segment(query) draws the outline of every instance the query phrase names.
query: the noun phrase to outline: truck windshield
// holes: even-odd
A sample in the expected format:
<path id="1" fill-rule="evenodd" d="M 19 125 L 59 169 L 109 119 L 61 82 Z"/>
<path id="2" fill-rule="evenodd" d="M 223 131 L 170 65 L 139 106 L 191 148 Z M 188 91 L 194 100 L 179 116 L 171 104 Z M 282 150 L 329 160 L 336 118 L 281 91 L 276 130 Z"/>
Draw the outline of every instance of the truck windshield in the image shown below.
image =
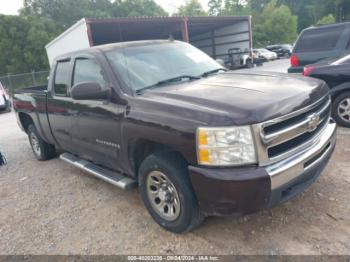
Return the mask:
<path id="1" fill-rule="evenodd" d="M 196 48 L 188 44 L 176 41 L 172 42 L 167 43 L 157 43 L 153 45 L 134 46 L 109 50 L 105 52 L 106 56 L 113 68 L 120 81 L 125 85 L 136 91 L 150 87 L 159 87 L 159 83 L 170 84 L 181 81 L 193 81 L 198 79 L 202 76 L 207 76 L 207 72 L 220 72 L 223 67 L 210 57 Z M 170 79 L 173 81 L 168 81 Z"/>

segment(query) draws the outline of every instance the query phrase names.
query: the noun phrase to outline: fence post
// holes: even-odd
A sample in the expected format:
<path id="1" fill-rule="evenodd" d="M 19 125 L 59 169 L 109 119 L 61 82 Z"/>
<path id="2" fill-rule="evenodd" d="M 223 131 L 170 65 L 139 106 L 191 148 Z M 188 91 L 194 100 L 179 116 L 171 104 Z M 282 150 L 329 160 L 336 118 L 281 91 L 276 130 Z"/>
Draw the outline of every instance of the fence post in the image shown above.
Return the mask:
<path id="1" fill-rule="evenodd" d="M 32 74 L 33 86 L 36 86 L 35 71 L 33 70 L 32 70 Z"/>
<path id="2" fill-rule="evenodd" d="M 9 88 L 11 96 L 12 96 L 14 90 L 13 89 L 13 84 L 12 83 L 11 76 L 9 73 L 7 76 L 8 78 Z"/>

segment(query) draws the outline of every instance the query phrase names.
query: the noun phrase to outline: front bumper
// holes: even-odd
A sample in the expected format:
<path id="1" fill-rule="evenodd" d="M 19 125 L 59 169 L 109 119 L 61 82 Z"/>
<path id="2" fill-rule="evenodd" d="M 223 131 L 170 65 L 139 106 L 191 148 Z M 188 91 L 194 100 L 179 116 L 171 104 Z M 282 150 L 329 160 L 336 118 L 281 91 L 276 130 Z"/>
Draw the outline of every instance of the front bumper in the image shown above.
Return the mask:
<path id="1" fill-rule="evenodd" d="M 193 187 L 195 191 L 201 210 L 207 215 L 223 216 L 228 215 L 241 215 L 251 213 L 265 208 L 269 208 L 275 206 L 288 200 L 308 187 L 319 177 L 326 166 L 335 148 L 336 140 L 336 125 L 332 119 L 328 125 L 311 147 L 288 158 L 272 165 L 265 167 L 256 166 L 241 168 L 209 168 L 189 166 L 189 172 Z"/>

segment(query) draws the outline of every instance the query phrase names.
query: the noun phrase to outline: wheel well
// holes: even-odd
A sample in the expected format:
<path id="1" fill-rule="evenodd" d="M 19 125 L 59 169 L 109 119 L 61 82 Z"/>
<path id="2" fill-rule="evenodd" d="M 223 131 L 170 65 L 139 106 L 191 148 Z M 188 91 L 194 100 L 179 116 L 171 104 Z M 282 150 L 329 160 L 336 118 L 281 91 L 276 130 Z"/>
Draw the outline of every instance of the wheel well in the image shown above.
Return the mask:
<path id="1" fill-rule="evenodd" d="M 28 114 L 25 113 L 21 113 L 20 111 L 19 115 L 19 119 L 22 126 L 27 133 L 27 128 L 28 130 L 29 125 L 34 123 L 32 119 Z"/>
<path id="2" fill-rule="evenodd" d="M 186 159 L 185 159 L 181 153 L 166 145 L 158 143 L 153 141 L 145 140 L 139 140 L 130 144 L 129 149 L 129 159 L 135 175 L 136 176 L 138 175 L 138 171 L 141 164 L 146 157 L 154 153 L 163 151 L 166 152 L 173 152 L 180 156 L 183 160 L 183 161 L 187 163 Z"/>
<path id="3" fill-rule="evenodd" d="M 335 91 L 331 94 L 332 100 L 333 101 L 340 95 L 343 93 L 348 92 L 350 91 L 350 83 L 349 83 L 347 88 L 343 88 L 336 90 L 338 89 L 334 88 Z"/>

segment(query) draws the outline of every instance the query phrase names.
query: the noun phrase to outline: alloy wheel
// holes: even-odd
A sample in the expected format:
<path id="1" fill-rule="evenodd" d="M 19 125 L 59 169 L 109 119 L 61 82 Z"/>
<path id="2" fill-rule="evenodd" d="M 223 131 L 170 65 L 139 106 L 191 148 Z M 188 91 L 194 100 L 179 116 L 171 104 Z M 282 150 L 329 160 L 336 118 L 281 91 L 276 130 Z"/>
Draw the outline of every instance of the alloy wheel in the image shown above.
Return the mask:
<path id="1" fill-rule="evenodd" d="M 41 156 L 41 150 L 39 140 L 37 136 L 33 133 L 31 133 L 30 136 L 30 141 L 34 152 L 37 156 Z"/>
<path id="2" fill-rule="evenodd" d="M 349 97 L 344 99 L 339 103 L 338 108 L 338 114 L 340 118 L 344 121 L 348 123 L 350 123 L 350 99 Z"/>

